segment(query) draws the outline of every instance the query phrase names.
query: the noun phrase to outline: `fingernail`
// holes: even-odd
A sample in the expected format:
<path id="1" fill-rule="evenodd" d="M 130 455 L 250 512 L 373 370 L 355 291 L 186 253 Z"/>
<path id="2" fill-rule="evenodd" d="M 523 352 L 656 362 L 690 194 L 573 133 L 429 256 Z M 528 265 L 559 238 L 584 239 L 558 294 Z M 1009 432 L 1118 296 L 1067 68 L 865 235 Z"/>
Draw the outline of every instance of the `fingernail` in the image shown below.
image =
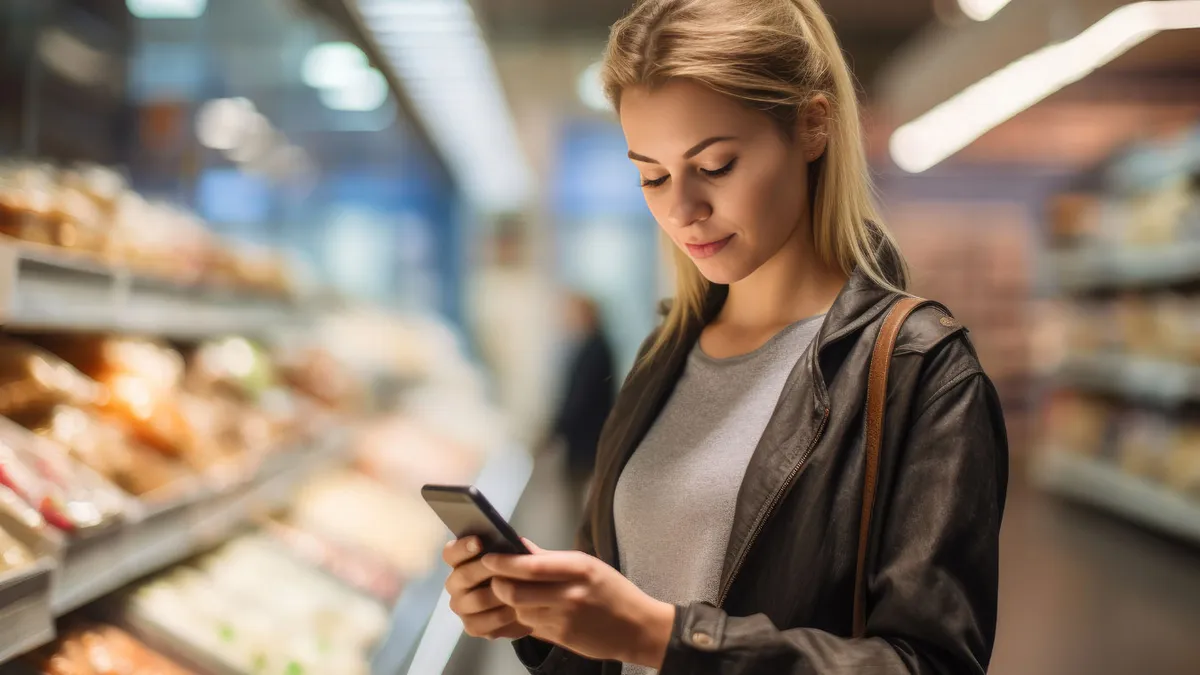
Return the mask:
<path id="1" fill-rule="evenodd" d="M 467 551 L 472 554 L 478 554 L 480 551 L 480 545 L 477 539 L 473 538 L 468 540 L 466 545 Z"/>

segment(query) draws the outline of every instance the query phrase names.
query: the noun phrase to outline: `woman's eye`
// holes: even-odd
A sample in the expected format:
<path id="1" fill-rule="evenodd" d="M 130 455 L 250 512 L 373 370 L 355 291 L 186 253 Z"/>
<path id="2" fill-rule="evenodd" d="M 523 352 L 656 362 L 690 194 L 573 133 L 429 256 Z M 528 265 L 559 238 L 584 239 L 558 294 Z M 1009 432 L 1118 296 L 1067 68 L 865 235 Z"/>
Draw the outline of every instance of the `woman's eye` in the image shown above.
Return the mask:
<path id="1" fill-rule="evenodd" d="M 640 182 L 641 188 L 651 188 L 661 186 L 667 179 L 669 175 L 655 179 L 641 178 Z"/>
<path id="2" fill-rule="evenodd" d="M 731 172 L 735 165 L 737 160 L 735 157 L 725 165 L 715 170 L 700 169 L 701 173 L 709 177 L 718 177 L 723 176 Z"/>

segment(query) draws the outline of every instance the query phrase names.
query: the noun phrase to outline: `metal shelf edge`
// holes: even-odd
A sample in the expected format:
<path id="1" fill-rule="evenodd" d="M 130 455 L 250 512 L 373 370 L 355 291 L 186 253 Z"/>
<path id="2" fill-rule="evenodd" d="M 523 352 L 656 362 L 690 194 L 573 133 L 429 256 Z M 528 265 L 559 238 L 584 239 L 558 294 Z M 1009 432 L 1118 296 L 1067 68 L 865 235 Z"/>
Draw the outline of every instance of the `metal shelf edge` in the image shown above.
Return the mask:
<path id="1" fill-rule="evenodd" d="M 1033 477 L 1036 483 L 1053 493 L 1109 511 L 1142 525 L 1187 541 L 1200 546 L 1200 503 L 1149 480 L 1128 474 L 1105 462 L 1059 450 L 1050 449 L 1040 453 L 1033 466 Z"/>

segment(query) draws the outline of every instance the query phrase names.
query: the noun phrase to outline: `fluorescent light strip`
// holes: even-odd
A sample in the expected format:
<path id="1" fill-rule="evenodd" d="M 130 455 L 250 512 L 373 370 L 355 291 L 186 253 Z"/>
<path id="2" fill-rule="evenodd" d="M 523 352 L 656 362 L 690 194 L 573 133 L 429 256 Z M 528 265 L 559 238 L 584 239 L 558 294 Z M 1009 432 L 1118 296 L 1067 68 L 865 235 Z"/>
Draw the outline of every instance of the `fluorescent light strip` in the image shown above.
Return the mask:
<path id="1" fill-rule="evenodd" d="M 1118 8 L 1076 36 L 1064 42 L 1045 47 L 1023 57 L 974 84 L 916 119 L 899 127 L 889 139 L 890 155 L 900 168 L 910 173 L 919 173 L 929 169 L 964 148 L 987 132 L 1064 87 L 1081 79 L 1156 33 L 1168 30 L 1200 28 L 1200 0 L 1161 0 L 1139 2 Z"/>
<path id="2" fill-rule="evenodd" d="M 989 20 L 1008 4 L 1012 0 L 957 0 L 961 10 L 967 17 L 980 22 Z"/>
<path id="3" fill-rule="evenodd" d="M 518 142 L 514 124 L 489 51 L 467 0 L 358 0 L 360 14 L 401 81 L 419 119 L 472 202 L 491 212 L 522 208 L 532 191 L 532 174 Z"/>

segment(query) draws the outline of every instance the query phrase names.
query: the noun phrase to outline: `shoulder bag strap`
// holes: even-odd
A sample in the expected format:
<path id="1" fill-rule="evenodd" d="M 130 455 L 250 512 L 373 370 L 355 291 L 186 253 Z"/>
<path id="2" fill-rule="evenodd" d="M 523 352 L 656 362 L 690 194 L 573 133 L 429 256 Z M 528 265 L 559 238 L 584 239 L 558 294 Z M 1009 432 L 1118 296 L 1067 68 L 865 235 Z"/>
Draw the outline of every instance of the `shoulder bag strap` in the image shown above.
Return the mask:
<path id="1" fill-rule="evenodd" d="M 871 358 L 867 394 L 865 438 L 865 456 L 866 460 L 855 583 L 853 617 L 853 637 L 864 637 L 866 628 L 866 571 L 865 567 L 873 509 L 876 493 L 890 362 L 898 335 L 905 321 L 912 312 L 930 301 L 914 297 L 904 297 L 893 305 L 886 316 L 877 338 Z"/>

